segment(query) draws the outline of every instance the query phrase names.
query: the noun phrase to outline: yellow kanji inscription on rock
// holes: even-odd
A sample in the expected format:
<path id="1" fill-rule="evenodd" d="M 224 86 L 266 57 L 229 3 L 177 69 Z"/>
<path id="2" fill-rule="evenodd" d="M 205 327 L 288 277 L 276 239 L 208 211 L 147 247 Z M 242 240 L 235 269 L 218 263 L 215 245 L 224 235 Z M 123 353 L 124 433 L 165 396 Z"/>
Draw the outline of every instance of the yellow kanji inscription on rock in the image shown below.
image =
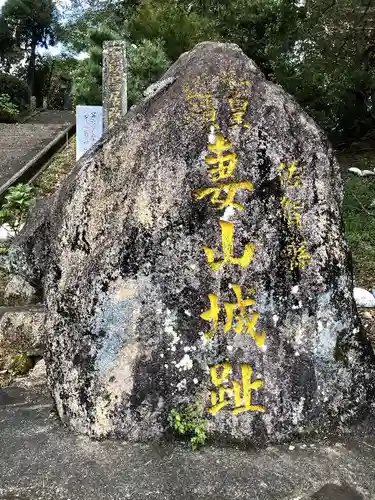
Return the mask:
<path id="1" fill-rule="evenodd" d="M 212 390 L 210 394 L 211 402 L 211 406 L 208 410 L 212 415 L 216 415 L 220 410 L 231 403 L 231 398 L 233 398 L 234 406 L 232 410 L 233 415 L 248 411 L 255 412 L 265 412 L 264 405 L 252 405 L 252 391 L 256 391 L 264 387 L 264 381 L 260 379 L 255 379 L 252 383 L 253 370 L 250 364 L 240 364 L 241 374 L 241 381 L 234 380 L 230 383 L 228 379 L 232 372 L 232 367 L 229 361 L 210 367 L 211 382 L 215 386 L 215 390 Z"/>
<path id="2" fill-rule="evenodd" d="M 231 402 L 224 397 L 227 395 L 231 397 L 233 393 L 233 388 L 224 388 L 223 383 L 228 381 L 228 378 L 232 371 L 232 368 L 229 362 L 223 362 L 225 363 L 214 365 L 210 369 L 211 380 L 213 384 L 217 389 L 217 391 L 211 391 L 211 407 L 208 411 L 212 414 L 215 414 Z"/>
<path id="3" fill-rule="evenodd" d="M 228 99 L 229 106 L 232 112 L 232 126 L 237 126 L 241 125 L 245 128 L 250 128 L 249 124 L 244 122 L 243 118 L 248 107 L 249 102 L 246 100 L 241 101 L 237 98 Z"/>
<path id="4" fill-rule="evenodd" d="M 303 269 L 311 263 L 311 255 L 308 251 L 307 247 L 307 243 L 304 241 L 298 246 L 294 243 L 288 246 L 288 251 L 290 259 L 290 269 L 293 270 L 297 268 Z"/>
<path id="5" fill-rule="evenodd" d="M 244 208 L 242 204 L 236 203 L 234 200 L 237 191 L 242 189 L 245 190 L 252 191 L 254 188 L 250 181 L 241 181 L 243 182 L 221 183 L 214 187 L 211 187 L 199 189 L 194 192 L 194 197 L 198 200 L 211 195 L 211 204 L 217 205 L 217 209 L 223 209 L 229 206 L 231 206 L 240 210 L 243 211 Z M 225 198 L 220 198 L 220 196 L 223 192 Z"/>
<path id="6" fill-rule="evenodd" d="M 223 332 L 228 333 L 233 328 L 237 334 L 245 334 L 250 335 L 254 340 L 258 348 L 265 346 L 266 334 L 265 330 L 261 333 L 255 332 L 255 327 L 259 317 L 259 313 L 257 312 L 248 313 L 246 307 L 257 304 L 254 298 L 243 299 L 240 285 L 232 285 L 232 288 L 235 294 L 237 301 L 236 303 L 231 303 L 225 302 L 224 305 L 227 317 Z"/>
<path id="7" fill-rule="evenodd" d="M 293 201 L 284 195 L 281 200 L 281 204 L 283 208 L 287 221 L 289 227 L 294 226 L 292 225 L 300 226 L 301 222 L 301 215 L 300 211 L 302 207 L 301 201 L 297 200 L 298 201 Z"/>
<path id="8" fill-rule="evenodd" d="M 241 126 L 245 128 L 250 128 L 250 125 L 244 121 L 244 116 L 249 104 L 248 96 L 252 85 L 249 80 L 245 80 L 239 81 L 235 72 L 230 71 L 223 74 L 223 82 L 225 89 L 226 98 L 231 111 L 231 126 Z"/>
<path id="9" fill-rule="evenodd" d="M 302 182 L 300 178 L 300 175 L 298 171 L 297 163 L 295 160 L 289 163 L 280 163 L 279 170 L 279 174 L 281 181 L 281 185 L 284 187 L 302 187 Z"/>
<path id="10" fill-rule="evenodd" d="M 211 331 L 204 333 L 204 337 L 208 340 L 212 339 L 216 334 L 219 322 L 219 317 L 220 311 L 219 300 L 216 294 L 208 294 L 208 298 L 210 302 L 210 309 L 204 312 L 199 316 L 206 321 L 212 322 Z"/>
<path id="11" fill-rule="evenodd" d="M 224 138 L 222 134 L 217 132 L 215 135 L 215 142 L 212 144 L 208 144 L 208 150 L 214 155 L 207 155 L 205 158 L 205 163 L 209 166 L 208 171 L 210 177 L 213 182 L 232 177 L 237 163 L 237 156 L 235 152 L 229 151 L 232 147 L 232 143 Z"/>
<path id="12" fill-rule="evenodd" d="M 198 117 L 202 119 L 203 123 L 208 123 L 212 124 L 215 128 L 219 128 L 217 122 L 216 107 L 213 95 L 212 93 L 195 92 L 185 89 L 185 99 L 189 102 L 190 110 L 189 110 L 191 115 Z M 187 117 L 190 122 L 189 114 Z"/>
<path id="13" fill-rule="evenodd" d="M 250 264 L 254 257 L 255 249 L 255 245 L 251 243 L 246 243 L 242 257 L 234 257 L 234 244 L 233 240 L 234 232 L 234 224 L 232 223 L 220 220 L 219 223 L 221 228 L 222 236 L 221 235 L 223 258 L 221 259 L 215 260 L 215 250 L 205 246 L 203 248 L 205 252 L 209 266 L 215 272 L 222 268 L 226 264 L 235 264 L 239 265 L 243 268 L 247 268 Z"/>
<path id="14" fill-rule="evenodd" d="M 253 297 L 243 298 L 240 285 L 232 285 L 232 288 L 238 302 L 224 302 L 224 308 L 226 315 L 224 329 L 224 333 L 229 333 L 232 329 L 238 334 L 250 335 L 255 341 L 258 348 L 262 348 L 266 342 L 266 331 L 264 330 L 260 333 L 255 330 L 259 315 L 258 311 L 248 312 L 246 308 L 255 305 L 256 301 Z M 207 340 L 211 340 L 216 335 L 219 323 L 219 319 L 220 309 L 218 297 L 214 294 L 209 294 L 208 298 L 210 302 L 210 309 L 201 314 L 201 318 L 212 323 L 210 331 L 203 334 Z M 255 291 L 251 290 L 252 294 Z"/>

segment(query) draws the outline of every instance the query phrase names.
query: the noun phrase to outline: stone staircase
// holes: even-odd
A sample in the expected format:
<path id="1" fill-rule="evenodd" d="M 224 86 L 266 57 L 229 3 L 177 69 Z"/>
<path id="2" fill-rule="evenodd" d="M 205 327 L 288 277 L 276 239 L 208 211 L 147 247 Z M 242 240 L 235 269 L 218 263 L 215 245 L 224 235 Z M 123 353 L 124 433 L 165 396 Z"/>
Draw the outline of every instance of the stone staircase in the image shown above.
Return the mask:
<path id="1" fill-rule="evenodd" d="M 21 277 L 11 276 L 6 286 L 0 310 L 0 386 L 9 384 L 14 375 L 24 375 L 43 356 L 44 346 L 44 331 L 45 315 L 43 305 L 38 303 L 39 299 L 35 290 L 25 281 Z M 47 110 L 36 113 L 24 123 L 10 124 L 0 124 L 0 190 L 29 162 L 60 134 L 76 121 L 73 112 L 60 110 Z"/>
<path id="2" fill-rule="evenodd" d="M 24 123 L 18 123 L 12 124 L 0 123 L 0 188 L 5 184 L 59 134 L 71 124 L 75 122 L 75 117 L 73 113 L 69 111 L 58 110 L 42 111 L 32 117 Z"/>

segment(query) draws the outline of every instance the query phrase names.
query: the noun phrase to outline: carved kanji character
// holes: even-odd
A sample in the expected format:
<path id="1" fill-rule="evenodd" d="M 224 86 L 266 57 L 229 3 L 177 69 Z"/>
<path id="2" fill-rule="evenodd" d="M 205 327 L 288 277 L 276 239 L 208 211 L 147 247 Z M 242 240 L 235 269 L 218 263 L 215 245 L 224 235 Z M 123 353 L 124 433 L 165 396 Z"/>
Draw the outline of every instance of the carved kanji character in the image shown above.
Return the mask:
<path id="1" fill-rule="evenodd" d="M 211 195 L 211 203 L 217 206 L 218 209 L 223 209 L 229 206 L 233 206 L 233 207 L 243 211 L 244 208 L 242 204 L 236 203 L 234 200 L 236 194 L 238 190 L 242 189 L 250 191 L 254 190 L 252 183 L 249 181 L 243 181 L 241 182 L 225 183 L 221 183 L 216 186 L 212 187 L 204 188 L 196 190 L 194 194 L 195 198 L 199 200 L 207 196 Z M 220 198 L 220 195 L 224 192 L 225 198 Z"/>
<path id="2" fill-rule="evenodd" d="M 229 151 L 232 147 L 232 143 L 226 140 L 220 132 L 216 132 L 215 137 L 215 142 L 212 144 L 208 144 L 208 149 L 214 155 L 207 155 L 205 158 L 205 163 L 209 166 L 208 171 L 210 177 L 213 182 L 232 177 L 232 175 L 237 163 L 237 156 L 235 152 Z"/>
<path id="3" fill-rule="evenodd" d="M 264 388 L 264 381 L 257 378 L 252 383 L 253 370 L 250 364 L 240 364 L 241 374 L 241 381 L 232 380 L 232 383 L 228 380 L 232 372 L 232 367 L 229 361 L 210 367 L 211 382 L 215 386 L 215 390 L 211 390 L 210 396 L 211 398 L 211 406 L 208 410 L 212 415 L 216 414 L 231 402 L 226 396 L 234 399 L 234 407 L 232 410 L 233 416 L 246 411 L 257 412 L 265 412 L 265 407 L 262 405 L 252 405 L 252 391 Z M 241 398 L 241 387 L 243 396 Z"/>
<path id="4" fill-rule="evenodd" d="M 219 222 L 222 234 L 222 246 L 223 258 L 221 259 L 215 260 L 215 250 L 205 246 L 203 247 L 206 254 L 207 260 L 209 265 L 214 272 L 220 269 L 226 264 L 237 264 L 244 268 L 247 268 L 253 259 L 255 251 L 255 245 L 251 243 L 246 243 L 242 257 L 234 257 L 234 244 L 233 240 L 234 230 L 234 225 L 235 224 L 221 220 Z"/>
<path id="5" fill-rule="evenodd" d="M 307 243 L 304 241 L 298 246 L 294 243 L 288 246 L 288 252 L 290 260 L 290 269 L 293 270 L 297 268 L 303 269 L 311 263 L 311 254 L 308 252 Z"/>
<path id="6" fill-rule="evenodd" d="M 262 348 L 265 344 L 266 340 L 266 333 L 264 329 L 262 332 L 257 332 L 255 328 L 260 314 L 256 311 L 248 312 L 247 307 L 255 305 L 256 301 L 253 297 L 243 298 L 240 285 L 235 284 L 231 286 L 238 302 L 233 303 L 229 302 L 224 302 L 224 308 L 226 315 L 224 327 L 224 333 L 229 333 L 232 329 L 238 334 L 250 335 L 255 341 L 258 348 Z M 205 338 L 211 340 L 216 334 L 218 329 L 220 309 L 218 296 L 214 294 L 209 294 L 208 298 L 210 302 L 210 309 L 201 314 L 201 318 L 212 323 L 210 331 L 205 333 Z M 252 294 L 255 291 L 251 290 Z"/>

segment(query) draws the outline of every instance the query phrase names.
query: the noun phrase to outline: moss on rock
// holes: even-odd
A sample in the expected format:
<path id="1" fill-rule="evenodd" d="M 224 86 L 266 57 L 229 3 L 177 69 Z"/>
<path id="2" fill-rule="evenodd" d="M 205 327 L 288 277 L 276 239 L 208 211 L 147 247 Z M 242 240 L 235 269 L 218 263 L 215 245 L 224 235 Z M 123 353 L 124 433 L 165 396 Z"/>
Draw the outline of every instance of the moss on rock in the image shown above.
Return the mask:
<path id="1" fill-rule="evenodd" d="M 14 375 L 19 376 L 27 374 L 33 366 L 33 363 L 32 358 L 25 353 L 21 353 L 14 356 L 11 363 L 10 370 Z"/>

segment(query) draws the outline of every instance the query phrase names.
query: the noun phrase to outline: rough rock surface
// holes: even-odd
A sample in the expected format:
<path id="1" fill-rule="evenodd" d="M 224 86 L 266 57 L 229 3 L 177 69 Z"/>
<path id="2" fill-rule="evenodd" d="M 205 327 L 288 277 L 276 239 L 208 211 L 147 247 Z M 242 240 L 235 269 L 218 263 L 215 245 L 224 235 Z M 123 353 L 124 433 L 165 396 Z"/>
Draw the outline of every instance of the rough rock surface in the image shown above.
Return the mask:
<path id="1" fill-rule="evenodd" d="M 362 323 L 364 329 L 366 333 L 366 336 L 370 341 L 374 349 L 375 347 L 375 308 L 373 309 L 359 309 L 359 313 Z"/>
<path id="2" fill-rule="evenodd" d="M 43 356 L 45 341 L 45 322 L 46 316 L 42 308 L 26 308 L 23 310 L 18 310 L 4 313 L 0 320 L 0 368 L 7 369 L 12 363 L 13 357 L 18 354 L 24 353 L 28 356 Z"/>
<path id="3" fill-rule="evenodd" d="M 16 305 L 20 306 L 25 305 L 34 304 L 38 302 L 37 294 L 35 288 L 28 283 L 25 279 L 18 276 L 13 276 L 7 285 L 4 292 L 4 297 L 6 305 Z"/>
<path id="4" fill-rule="evenodd" d="M 30 389 L 44 393 L 48 393 L 47 379 L 46 374 L 46 368 L 44 359 L 40 359 L 35 365 L 28 373 L 26 377 L 20 378 L 17 381 L 17 385 L 25 388 Z"/>
<path id="5" fill-rule="evenodd" d="M 9 253 L 14 269 L 28 279 L 42 278 L 48 313 L 47 372 L 59 415 L 70 427 L 94 437 L 121 436 L 133 440 L 161 437 L 171 409 L 180 411 L 193 404 L 207 422 L 207 433 L 214 438 L 250 442 L 281 441 L 300 433 L 327 430 L 356 418 L 368 407 L 374 380 L 373 351 L 362 335 L 352 293 L 353 286 L 340 212 L 342 198 L 340 172 L 331 149 L 319 128 L 281 88 L 266 81 L 255 65 L 236 46 L 204 42 L 178 60 L 163 78 L 174 81 L 130 112 L 122 124 L 105 137 L 92 153 L 84 157 L 54 198 L 25 229 Z"/>
<path id="6" fill-rule="evenodd" d="M 9 273 L 23 278 L 36 289 L 42 303 L 42 296 L 41 285 L 46 274 L 49 261 L 49 244 L 48 239 L 50 232 L 50 225 L 49 216 L 52 209 L 52 198 L 37 200 L 34 207 L 29 213 L 27 222 L 17 238 L 15 246 L 11 248 L 7 256 L 3 259 L 2 268 Z"/>

